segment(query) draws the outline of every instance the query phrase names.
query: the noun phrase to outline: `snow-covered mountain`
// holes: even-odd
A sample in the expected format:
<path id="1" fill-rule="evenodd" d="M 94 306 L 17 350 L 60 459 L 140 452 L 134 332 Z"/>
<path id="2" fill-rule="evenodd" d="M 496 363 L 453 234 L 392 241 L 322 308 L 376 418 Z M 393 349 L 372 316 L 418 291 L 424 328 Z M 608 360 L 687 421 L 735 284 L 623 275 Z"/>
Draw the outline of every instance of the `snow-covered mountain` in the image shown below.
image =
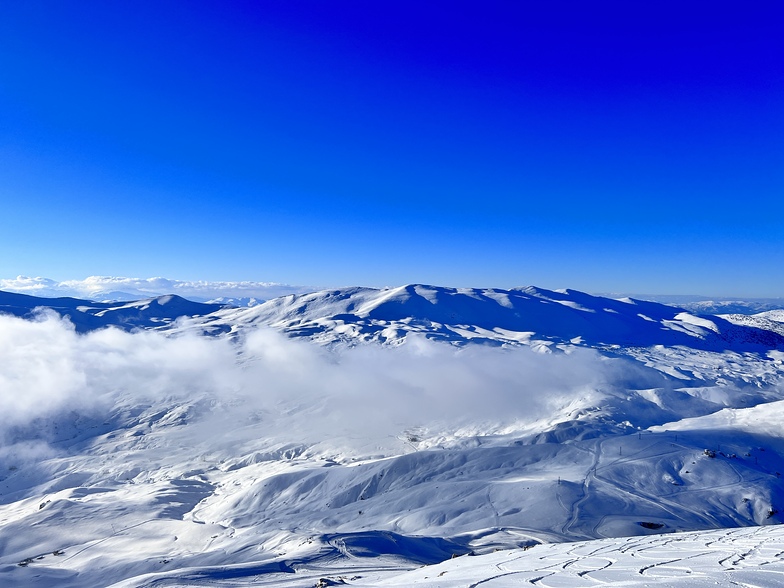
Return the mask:
<path id="1" fill-rule="evenodd" d="M 735 324 L 754 327 L 778 333 L 784 336 L 784 310 L 771 310 L 752 315 L 734 314 L 722 315 L 723 318 Z"/>
<path id="2" fill-rule="evenodd" d="M 784 337 L 754 324 L 744 324 L 716 316 L 698 317 L 676 307 L 633 299 L 612 300 L 572 290 L 554 291 L 531 287 L 510 290 L 446 288 L 421 285 L 408 285 L 389 289 L 354 288 L 285 296 L 249 309 L 227 309 L 203 318 L 197 322 L 207 332 L 218 332 L 268 325 L 294 336 L 304 336 L 320 342 L 376 342 L 398 344 L 411 334 L 419 333 L 429 339 L 460 343 L 527 343 L 534 339 L 544 345 L 561 344 L 584 345 L 591 347 L 677 345 L 714 350 L 776 348 L 784 345 Z"/>
<path id="3" fill-rule="evenodd" d="M 642 582 L 658 578 L 673 586 L 688 572 L 702 580 L 772 585 L 782 571 L 779 524 L 784 500 L 784 432 L 784 337 L 778 312 L 747 318 L 698 315 L 657 303 L 596 297 L 575 291 L 464 289 L 412 285 L 382 290 L 359 288 L 286 296 L 248 309 L 201 305 L 174 296 L 120 304 L 0 294 L 0 447 L 0 576 L 12 586 L 403 585 L 443 586 L 506 585 L 530 581 L 544 586 Z"/>
<path id="4" fill-rule="evenodd" d="M 169 324 L 181 317 L 193 317 L 210 314 L 224 307 L 219 304 L 207 304 L 190 301 L 175 295 L 167 295 L 138 301 L 103 303 L 66 297 L 58 298 L 43 298 L 27 295 L 0 291 L 0 313 L 26 318 L 32 318 L 38 313 L 52 311 L 63 317 L 67 317 L 77 331 L 84 332 L 110 326 L 128 329 L 155 327 Z"/>
<path id="5" fill-rule="evenodd" d="M 97 302 L 128 302 L 173 294 L 195 301 L 241 307 L 255 306 L 269 300 L 292 294 L 305 294 L 320 290 L 311 286 L 294 285 L 272 282 L 246 281 L 193 281 L 172 279 L 160 277 L 142 278 L 107 276 L 90 276 L 84 279 L 59 281 L 41 277 L 18 276 L 14 278 L 0 278 L 0 291 L 50 298 L 72 297 Z M 750 315 L 772 310 L 784 310 L 784 298 L 743 298 L 698 296 L 692 295 L 658 295 L 627 293 L 620 294 L 596 293 L 595 297 L 616 299 L 629 298 L 674 306 L 695 314 L 737 314 Z"/>
<path id="6" fill-rule="evenodd" d="M 615 298 L 629 297 L 649 301 L 657 302 L 682 308 L 696 314 L 738 314 L 749 315 L 774 310 L 784 309 L 784 298 L 757 298 L 717 297 L 690 295 L 661 295 L 639 294 L 617 294 L 599 293 L 600 296 Z"/>

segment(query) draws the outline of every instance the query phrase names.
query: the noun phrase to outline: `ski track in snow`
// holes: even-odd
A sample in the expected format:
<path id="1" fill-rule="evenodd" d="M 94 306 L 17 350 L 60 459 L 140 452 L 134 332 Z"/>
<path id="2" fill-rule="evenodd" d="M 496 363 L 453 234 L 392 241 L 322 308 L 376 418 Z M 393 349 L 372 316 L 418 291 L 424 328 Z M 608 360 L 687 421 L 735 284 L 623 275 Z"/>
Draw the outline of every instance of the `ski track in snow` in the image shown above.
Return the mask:
<path id="1" fill-rule="evenodd" d="M 606 539 L 576 543 L 540 545 L 524 552 L 502 552 L 475 557 L 463 557 L 372 584 L 357 582 L 356 586 L 429 586 L 445 588 L 456 588 L 460 586 L 480 586 L 499 588 L 527 585 L 548 587 L 629 586 L 731 586 L 778 586 L 784 579 L 784 559 L 782 555 L 784 535 L 780 526 L 721 531 L 694 532 L 623 539 Z"/>

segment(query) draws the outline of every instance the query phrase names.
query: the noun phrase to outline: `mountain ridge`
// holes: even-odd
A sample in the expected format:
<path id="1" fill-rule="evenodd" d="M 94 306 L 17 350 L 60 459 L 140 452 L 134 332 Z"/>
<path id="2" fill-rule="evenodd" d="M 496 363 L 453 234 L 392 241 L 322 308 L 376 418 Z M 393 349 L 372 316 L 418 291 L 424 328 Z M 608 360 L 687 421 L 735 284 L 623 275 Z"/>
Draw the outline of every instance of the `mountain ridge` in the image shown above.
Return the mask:
<path id="1" fill-rule="evenodd" d="M 742 315 L 694 315 L 680 308 L 643 300 L 605 298 L 570 289 L 554 291 L 532 286 L 509 289 L 451 288 L 409 283 L 403 286 L 381 289 L 357 287 L 287 295 L 247 308 L 190 301 L 175 294 L 124 302 L 95 302 L 68 297 L 46 298 L 0 291 L 0 312 L 27 317 L 37 308 L 48 308 L 69 319 L 80 333 L 110 325 L 125 329 L 142 328 L 171 328 L 181 318 L 208 334 L 219 334 L 262 325 L 273 327 L 295 337 L 307 337 L 323 343 L 352 342 L 376 342 L 399 344 L 412 334 L 423 333 L 428 338 L 456 343 L 520 344 L 536 340 L 547 346 L 555 344 L 585 345 L 590 347 L 680 345 L 705 349 L 784 349 L 784 333 L 775 319 L 779 314 L 747 318 Z"/>
<path id="2" fill-rule="evenodd" d="M 194 302 L 173 294 L 132 301 L 118 302 L 99 302 L 69 297 L 45 298 L 24 294 L 0 291 L 0 312 L 23 318 L 33 317 L 37 309 L 50 309 L 62 317 L 67 317 L 79 333 L 110 326 L 127 329 L 162 326 L 181 317 L 208 314 L 225 307 L 223 305 Z"/>
<path id="3" fill-rule="evenodd" d="M 358 341 L 399 344 L 409 334 L 423 332 L 429 338 L 459 343 L 474 342 L 513 344 L 536 338 L 554 343 L 584 344 L 593 347 L 617 345 L 646 347 L 654 345 L 684 345 L 708 349 L 781 348 L 784 344 L 784 336 L 759 324 L 739 324 L 714 315 L 695 316 L 679 308 L 652 302 L 632 299 L 618 300 L 595 296 L 575 290 L 553 291 L 529 286 L 510 290 L 436 287 L 422 284 L 410 284 L 394 288 L 380 289 L 358 287 L 284 296 L 248 309 L 224 309 L 202 319 L 199 324 L 207 332 L 213 328 L 221 333 L 246 326 L 266 324 L 294 336 L 307 337 L 321 342 Z"/>

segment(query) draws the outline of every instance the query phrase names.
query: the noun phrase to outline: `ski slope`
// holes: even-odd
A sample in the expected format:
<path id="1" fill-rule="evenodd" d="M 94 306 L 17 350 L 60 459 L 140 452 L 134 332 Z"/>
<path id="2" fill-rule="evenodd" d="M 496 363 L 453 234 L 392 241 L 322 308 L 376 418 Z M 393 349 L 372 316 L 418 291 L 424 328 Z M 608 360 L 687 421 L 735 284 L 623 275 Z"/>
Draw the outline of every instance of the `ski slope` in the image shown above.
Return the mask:
<path id="1" fill-rule="evenodd" d="M 545 587 L 640 586 L 777 586 L 784 580 L 784 535 L 779 527 L 758 527 L 715 532 L 688 533 L 561 544 L 540 545 L 525 551 L 505 551 L 473 558 L 463 557 L 375 582 L 350 582 L 357 586 L 425 586 L 448 588 L 484 586 L 490 588 L 514 587 L 528 585 Z"/>

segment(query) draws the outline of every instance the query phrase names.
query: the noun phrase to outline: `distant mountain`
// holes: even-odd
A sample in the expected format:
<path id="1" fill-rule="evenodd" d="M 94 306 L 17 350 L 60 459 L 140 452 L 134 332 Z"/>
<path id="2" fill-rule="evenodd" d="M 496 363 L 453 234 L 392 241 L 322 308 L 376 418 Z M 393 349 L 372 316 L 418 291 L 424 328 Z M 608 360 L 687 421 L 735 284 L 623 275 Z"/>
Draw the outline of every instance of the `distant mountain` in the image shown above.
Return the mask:
<path id="1" fill-rule="evenodd" d="M 59 281 L 41 277 L 18 276 L 14 278 L 0 278 L 0 291 L 4 291 L 48 298 L 70 297 L 101 302 L 131 301 L 173 294 L 195 301 L 242 307 L 252 306 L 290 294 L 305 294 L 321 290 L 312 286 L 294 285 L 272 282 L 248 281 L 194 281 L 170 279 L 161 277 L 141 278 L 102 276 L 91 276 L 84 279 Z M 627 293 L 593 293 L 595 297 L 615 299 L 632 299 L 659 303 L 678 307 L 695 314 L 755 314 L 766 311 L 784 309 L 784 298 L 755 298 L 717 297 L 694 295 L 658 295 Z"/>
<path id="2" fill-rule="evenodd" d="M 772 310 L 752 315 L 740 314 L 732 314 L 720 315 L 725 319 L 735 324 L 753 327 L 778 333 L 784 336 L 784 310 Z"/>
<path id="3" fill-rule="evenodd" d="M 221 309 L 224 305 L 198 303 L 173 295 L 122 303 L 103 303 L 66 297 L 58 298 L 43 298 L 21 294 L 0 291 L 0 312 L 26 318 L 34 316 L 35 312 L 48 309 L 70 320 L 80 333 L 109 326 L 113 326 L 128 330 L 138 328 L 154 328 L 170 324 L 180 317 L 194 317 L 209 314 Z"/>
<path id="4" fill-rule="evenodd" d="M 545 348 L 555 345 L 586 346 L 596 348 L 622 347 L 683 346 L 705 350 L 784 348 L 784 334 L 781 324 L 764 316 L 741 318 L 748 315 L 698 316 L 673 306 L 633 299 L 609 299 L 572 290 L 553 291 L 534 287 L 507 290 L 452 288 L 414 284 L 395 288 L 379 289 L 357 287 L 284 296 L 248 307 L 190 301 L 176 295 L 121 302 L 97 302 L 73 298 L 44 298 L 0 291 L 0 311 L 27 318 L 36 309 L 49 309 L 69 318 L 79 332 L 110 326 L 124 328 L 171 328 L 177 319 L 188 319 L 189 328 L 213 335 L 267 325 L 294 337 L 306 337 L 322 343 L 378 342 L 396 345 L 413 335 L 457 344 L 480 343 L 495 345 L 522 344 Z"/>
<path id="5" fill-rule="evenodd" d="M 784 298 L 749 298 L 717 297 L 690 295 L 658 295 L 636 294 L 611 294 L 603 293 L 599 295 L 614 298 L 629 297 L 676 306 L 697 314 L 755 314 L 766 311 L 784 309 Z"/>
<path id="6" fill-rule="evenodd" d="M 696 316 L 683 309 L 658 303 L 631 299 L 614 300 L 572 290 L 554 291 L 533 287 L 508 290 L 451 288 L 415 284 L 386 289 L 351 288 L 285 296 L 251 308 L 225 309 L 200 318 L 191 324 L 209 333 L 234 331 L 266 324 L 295 337 L 305 337 L 324 343 L 379 342 L 397 345 L 412 335 L 461 344 L 467 343 L 557 345 L 579 345 L 600 348 L 614 346 L 649 347 L 655 345 L 682 345 L 693 348 L 719 350 L 725 349 L 776 348 L 784 346 L 783 334 L 766 329 L 764 324 L 739 324 L 717 316 Z"/>
<path id="7" fill-rule="evenodd" d="M 682 306 L 693 312 L 701 314 L 755 314 L 767 311 L 776 310 L 780 310 L 784 308 L 784 299 L 753 299 L 749 300 L 722 300 L 700 301 L 691 303 L 687 303 Z"/>

